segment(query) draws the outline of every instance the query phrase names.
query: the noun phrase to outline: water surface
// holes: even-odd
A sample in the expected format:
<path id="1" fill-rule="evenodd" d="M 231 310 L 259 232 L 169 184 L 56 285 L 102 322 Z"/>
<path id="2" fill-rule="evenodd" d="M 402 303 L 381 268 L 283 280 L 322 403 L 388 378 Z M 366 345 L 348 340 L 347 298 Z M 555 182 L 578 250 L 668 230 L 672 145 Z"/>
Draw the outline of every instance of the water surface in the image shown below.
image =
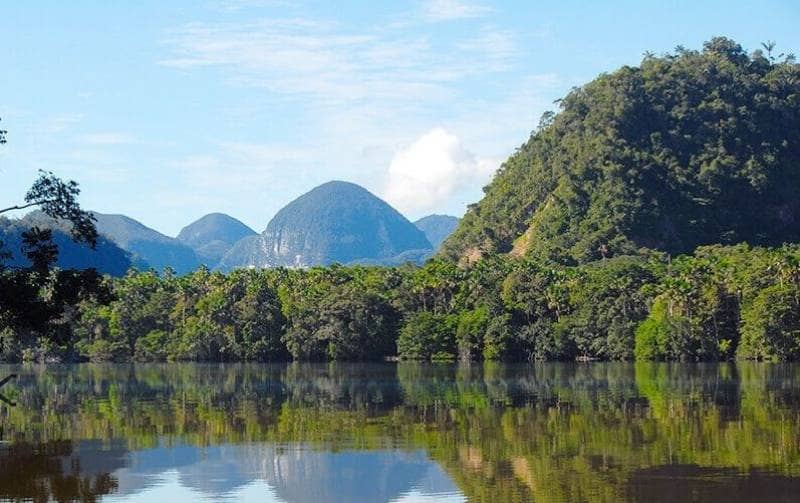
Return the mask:
<path id="1" fill-rule="evenodd" d="M 540 502 L 615 501 L 798 501 L 800 482 L 800 366 L 759 364 L 638 364 L 430 365 L 404 363 L 372 365 L 206 365 L 196 364 L 36 366 L 0 366 L 0 374 L 19 373 L 19 379 L 0 390 L 18 405 L 0 407 L 3 441 L 0 447 L 0 499 L 111 501 L 263 501 L 286 502 L 536 501 Z"/>

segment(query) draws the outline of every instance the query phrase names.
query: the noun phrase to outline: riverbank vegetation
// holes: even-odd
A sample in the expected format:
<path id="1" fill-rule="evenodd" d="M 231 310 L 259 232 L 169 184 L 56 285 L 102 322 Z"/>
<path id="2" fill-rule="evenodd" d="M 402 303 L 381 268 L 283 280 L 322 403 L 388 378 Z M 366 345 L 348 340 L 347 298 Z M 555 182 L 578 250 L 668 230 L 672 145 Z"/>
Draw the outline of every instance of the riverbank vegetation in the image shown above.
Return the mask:
<path id="1" fill-rule="evenodd" d="M 463 268 L 440 258 L 420 267 L 321 267 L 306 269 L 239 270 L 227 275 L 202 269 L 184 276 L 133 271 L 123 278 L 105 281 L 114 301 L 97 296 L 82 300 L 49 327 L 50 333 L 31 330 L 18 337 L 4 337 L 3 357 L 8 360 L 168 361 L 380 360 L 395 356 L 405 359 L 485 360 L 727 360 L 731 359 L 794 360 L 800 356 L 800 246 L 769 249 L 742 245 L 701 247 L 694 255 L 671 258 L 661 254 L 616 257 L 581 266 L 562 266 L 526 258 L 492 257 Z"/>
<path id="2" fill-rule="evenodd" d="M 800 217 L 800 136 L 800 67 L 792 56 L 775 56 L 773 43 L 749 55 L 731 39 L 713 38 L 699 52 L 682 48 L 664 56 L 646 55 L 639 67 L 624 67 L 573 90 L 560 102 L 558 114 L 546 114 L 536 132 L 501 167 L 480 202 L 471 206 L 455 233 L 445 242 L 441 253 L 422 267 L 329 266 L 300 269 L 237 270 L 227 275 L 202 269 L 180 277 L 170 270 L 133 272 L 118 280 L 54 270 L 56 251 L 46 230 L 31 228 L 23 244 L 31 267 L 0 269 L 0 356 L 7 360 L 167 361 L 378 360 L 389 358 L 436 360 L 663 360 L 800 360 L 800 244 Z M 48 216 L 71 221 L 79 239 L 95 244 L 94 221 L 74 204 L 77 187 L 71 182 L 60 192 L 71 197 L 65 207 L 39 204 Z M 29 204 L 63 183 L 45 173 L 40 191 L 29 193 Z"/>

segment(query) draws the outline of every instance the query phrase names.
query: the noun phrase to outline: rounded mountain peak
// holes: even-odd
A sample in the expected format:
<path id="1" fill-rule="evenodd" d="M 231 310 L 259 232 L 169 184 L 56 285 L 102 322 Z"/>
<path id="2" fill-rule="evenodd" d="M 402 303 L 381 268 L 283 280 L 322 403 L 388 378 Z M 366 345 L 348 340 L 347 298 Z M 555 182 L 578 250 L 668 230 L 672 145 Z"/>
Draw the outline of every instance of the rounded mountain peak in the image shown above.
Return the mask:
<path id="1" fill-rule="evenodd" d="M 255 235 L 256 232 L 240 221 L 228 215 L 221 213 L 210 213 L 183 228 L 178 235 L 177 239 L 194 248 L 206 245 L 213 242 L 218 241 L 231 245 L 243 238 L 248 236 Z"/>
<path id="2" fill-rule="evenodd" d="M 276 214 L 263 233 L 265 243 L 273 265 L 302 266 L 339 262 L 347 263 L 361 259 L 380 259 L 392 257 L 409 250 L 430 249 L 431 245 L 423 233 L 391 206 L 364 188 L 356 184 L 342 181 L 332 181 L 321 185 L 294 200 Z"/>

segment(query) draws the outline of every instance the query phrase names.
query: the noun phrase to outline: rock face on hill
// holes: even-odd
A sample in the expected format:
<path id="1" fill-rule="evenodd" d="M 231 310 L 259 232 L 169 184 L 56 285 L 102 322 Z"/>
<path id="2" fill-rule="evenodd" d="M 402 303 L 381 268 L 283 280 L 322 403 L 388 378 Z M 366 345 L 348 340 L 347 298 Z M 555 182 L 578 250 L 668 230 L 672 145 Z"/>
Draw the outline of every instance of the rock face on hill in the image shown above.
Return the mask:
<path id="1" fill-rule="evenodd" d="M 288 204 L 275 215 L 259 238 L 247 238 L 233 247 L 223 258 L 219 268 L 225 270 L 237 267 L 273 267 L 277 266 L 302 267 L 340 263 L 380 262 L 413 250 L 431 250 L 432 246 L 423 233 L 396 210 L 364 188 L 348 182 L 332 181 L 317 187 Z"/>
<path id="2" fill-rule="evenodd" d="M 258 234 L 257 235 L 246 237 L 240 240 L 231 247 L 224 255 L 217 264 L 216 269 L 221 271 L 228 272 L 236 268 L 259 267 L 268 267 L 269 257 L 267 252 L 267 248 L 262 235 Z"/>
<path id="3" fill-rule="evenodd" d="M 244 238 L 258 235 L 255 231 L 233 217 L 220 213 L 211 213 L 184 227 L 177 236 L 177 240 L 192 248 L 201 262 L 210 267 L 216 266 L 233 245 Z"/>
<path id="4" fill-rule="evenodd" d="M 123 276 L 132 265 L 131 255 L 104 236 L 100 236 L 94 249 L 83 243 L 77 243 L 71 238 L 69 224 L 57 221 L 36 210 L 19 220 L 0 218 L 0 240 L 3 244 L 3 249 L 12 255 L 10 259 L 2 261 L 4 265 L 26 267 L 31 265 L 21 250 L 22 244 L 22 233 L 34 226 L 51 229 L 53 242 L 58 246 L 58 253 L 57 266 L 63 269 L 84 269 L 95 268 L 98 272 L 115 276 Z"/>
<path id="5" fill-rule="evenodd" d="M 414 222 L 414 225 L 421 230 L 432 245 L 437 251 L 447 237 L 454 232 L 457 227 L 459 222 L 459 218 L 447 215 L 432 214 L 424 217 Z"/>
<path id="6" fill-rule="evenodd" d="M 179 274 L 184 274 L 197 268 L 200 263 L 194 251 L 190 248 L 176 239 L 164 235 L 127 216 L 121 215 L 94 213 L 97 220 L 96 225 L 99 233 L 107 237 L 119 246 L 130 253 L 134 260 L 141 260 L 160 272 L 166 267 L 171 267 Z"/>
<path id="7" fill-rule="evenodd" d="M 738 44 L 722 37 L 708 41 L 700 52 L 680 48 L 662 57 L 647 55 L 638 67 L 623 67 L 570 92 L 561 102 L 558 114 L 544 116 L 537 131 L 501 167 L 478 204 L 472 205 L 453 235 L 442 246 L 443 256 L 470 261 L 488 253 L 509 253 L 547 258 L 568 264 L 583 263 L 617 255 L 633 254 L 644 248 L 676 254 L 692 252 L 699 245 L 740 243 L 771 246 L 800 241 L 800 118 L 800 66 L 791 59 L 774 58 L 758 51 L 748 55 Z"/>

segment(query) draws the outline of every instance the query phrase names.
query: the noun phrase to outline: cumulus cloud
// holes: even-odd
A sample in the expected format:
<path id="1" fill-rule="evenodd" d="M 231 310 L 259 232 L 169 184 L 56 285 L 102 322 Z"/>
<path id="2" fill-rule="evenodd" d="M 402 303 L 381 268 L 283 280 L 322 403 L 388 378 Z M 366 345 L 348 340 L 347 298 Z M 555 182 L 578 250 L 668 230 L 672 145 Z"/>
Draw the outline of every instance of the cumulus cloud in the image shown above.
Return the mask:
<path id="1" fill-rule="evenodd" d="M 442 128 L 435 128 L 423 135 L 408 147 L 397 152 L 393 158 L 389 167 L 387 181 L 383 196 L 387 201 L 402 212 L 412 214 L 437 210 L 462 189 L 483 184 L 490 179 L 499 164 L 494 160 L 478 158 L 463 146 L 459 138 Z"/>

